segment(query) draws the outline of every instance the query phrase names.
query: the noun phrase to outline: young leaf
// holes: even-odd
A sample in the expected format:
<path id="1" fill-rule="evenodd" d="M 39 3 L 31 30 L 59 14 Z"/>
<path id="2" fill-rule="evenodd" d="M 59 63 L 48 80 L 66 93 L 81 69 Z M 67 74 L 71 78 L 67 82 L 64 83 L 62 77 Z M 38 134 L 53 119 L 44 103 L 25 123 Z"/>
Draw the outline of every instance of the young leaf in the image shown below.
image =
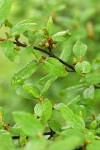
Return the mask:
<path id="1" fill-rule="evenodd" d="M 40 96 L 40 92 L 37 87 L 32 85 L 33 84 L 27 84 L 23 85 L 23 88 L 32 95 L 34 96 L 32 97 L 39 98 Z"/>
<path id="2" fill-rule="evenodd" d="M 87 50 L 87 45 L 86 45 L 79 40 L 77 40 L 73 48 L 73 51 L 76 57 L 77 55 L 78 59 L 81 55 L 83 57 L 85 54 Z"/>
<path id="3" fill-rule="evenodd" d="M 94 97 L 94 86 L 92 84 L 90 87 L 84 90 L 83 95 L 85 99 L 93 99 Z"/>
<path id="4" fill-rule="evenodd" d="M 18 122 L 18 124 L 21 128 L 21 130 L 26 134 L 24 135 L 30 136 L 34 136 L 35 137 L 39 135 L 40 133 L 41 135 L 43 131 L 43 127 L 41 123 L 35 118 L 34 117 L 32 114 L 25 112 L 19 111 L 17 111 L 13 113 L 14 120 L 15 120 L 17 124 Z"/>
<path id="5" fill-rule="evenodd" d="M 39 102 L 39 103 L 35 105 L 34 110 L 35 115 L 39 117 L 44 121 L 46 121 L 51 117 L 52 111 L 52 105 L 50 101 L 46 99 L 47 100 L 42 101 L 44 102 Z"/>
<path id="6" fill-rule="evenodd" d="M 49 34 L 50 36 L 52 32 L 53 22 L 51 15 L 47 23 L 47 30 Z"/>
<path id="7" fill-rule="evenodd" d="M 36 29 L 37 24 L 35 22 L 34 24 L 32 20 L 24 20 L 20 22 L 15 25 L 11 30 L 11 31 L 10 35 L 13 36 L 21 34 L 28 30 L 34 29 L 35 31 Z"/>
<path id="8" fill-rule="evenodd" d="M 89 62 L 85 61 L 81 62 L 79 62 L 75 65 L 75 69 L 78 74 L 85 73 L 89 73 L 91 70 L 91 66 Z"/>
<path id="9" fill-rule="evenodd" d="M 0 26 L 2 24 L 7 17 L 10 11 L 11 6 L 12 2 L 12 0 L 1 0 L 0 3 Z"/>
<path id="10" fill-rule="evenodd" d="M 14 51 L 14 46 L 13 42 L 9 41 L 4 41 L 0 44 L 3 51 L 6 56 L 12 61 L 13 61 L 17 58 L 15 57 L 18 56 L 18 53 L 15 49 Z"/>
<path id="11" fill-rule="evenodd" d="M 43 66 L 45 70 L 49 73 L 54 76 L 61 77 L 63 77 L 69 74 L 67 72 L 64 68 L 64 67 L 57 59 L 53 58 L 48 58 L 45 62 L 44 60 Z"/>
<path id="12" fill-rule="evenodd" d="M 59 32 L 53 35 L 52 38 L 54 41 L 59 41 L 57 42 L 64 41 L 70 37 L 71 36 L 71 32 L 70 34 L 69 30 L 65 31 Z"/>
<path id="13" fill-rule="evenodd" d="M 3 150 L 14 150 L 14 147 L 13 142 L 10 135 L 7 131 L 1 130 L 0 133 L 0 149 Z"/>
<path id="14" fill-rule="evenodd" d="M 37 61 L 32 60 L 32 61 L 28 63 L 25 67 L 17 72 L 12 79 L 12 84 L 13 86 L 17 86 L 17 85 L 21 84 L 35 72 L 38 67 L 38 65 Z"/>
<path id="15" fill-rule="evenodd" d="M 58 77 L 51 77 L 45 84 L 41 92 L 41 97 L 45 95 L 45 94 L 48 90 L 51 85 L 57 78 Z"/>
<path id="16" fill-rule="evenodd" d="M 70 109 L 66 106 L 65 107 L 61 107 L 61 112 L 63 116 L 67 123 L 68 124 L 73 128 L 76 129 L 81 130 L 85 128 L 85 124 L 83 118 L 82 118 L 77 115 Z"/>
<path id="17" fill-rule="evenodd" d="M 60 59 L 63 59 L 64 61 L 68 61 L 71 54 L 71 50 L 67 47 L 69 46 L 64 46 L 62 52 L 60 56 Z"/>
<path id="18" fill-rule="evenodd" d="M 92 85 L 100 83 L 100 74 L 89 74 L 85 76 L 85 81 L 90 85 Z"/>
<path id="19" fill-rule="evenodd" d="M 19 85 L 15 87 L 16 93 L 20 96 L 24 98 L 33 100 L 35 97 L 30 93 L 24 89 L 22 85 Z"/>
<path id="20" fill-rule="evenodd" d="M 45 85 L 47 81 L 51 78 L 52 78 L 52 75 L 49 74 L 45 76 L 40 79 L 39 82 L 40 85 Z"/>

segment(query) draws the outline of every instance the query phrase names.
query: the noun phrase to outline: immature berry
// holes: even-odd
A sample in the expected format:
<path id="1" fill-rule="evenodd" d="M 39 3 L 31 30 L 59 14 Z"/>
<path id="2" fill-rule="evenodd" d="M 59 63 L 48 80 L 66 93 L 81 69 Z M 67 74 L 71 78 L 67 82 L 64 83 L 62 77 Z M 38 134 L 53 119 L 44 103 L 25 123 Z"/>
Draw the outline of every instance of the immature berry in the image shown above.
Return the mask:
<path id="1" fill-rule="evenodd" d="M 55 48 L 53 49 L 57 48 L 56 44 L 52 44 L 52 48 Z"/>
<path id="2" fill-rule="evenodd" d="M 47 47 L 49 47 L 49 43 L 45 43 L 45 47 L 49 48 Z"/>
<path id="3" fill-rule="evenodd" d="M 76 64 L 77 64 L 78 61 L 77 58 L 73 58 L 73 63 Z"/>

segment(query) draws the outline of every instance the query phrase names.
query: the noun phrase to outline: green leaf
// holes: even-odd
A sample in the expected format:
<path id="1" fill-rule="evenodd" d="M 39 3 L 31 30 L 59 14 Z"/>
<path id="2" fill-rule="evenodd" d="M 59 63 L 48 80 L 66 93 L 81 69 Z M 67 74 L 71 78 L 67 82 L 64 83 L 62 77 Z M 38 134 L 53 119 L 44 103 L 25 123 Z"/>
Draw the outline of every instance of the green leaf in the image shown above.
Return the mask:
<path id="1" fill-rule="evenodd" d="M 13 116 L 15 121 L 17 122 L 15 123 L 19 123 L 18 124 L 21 128 L 22 131 L 28 136 L 35 136 L 36 137 L 40 134 L 42 134 L 43 130 L 43 126 L 42 125 L 32 114 L 25 112 L 19 111 L 15 111 L 17 112 L 13 112 Z"/>
<path id="2" fill-rule="evenodd" d="M 85 124 L 83 118 L 82 118 L 77 115 L 70 109 L 66 106 L 61 108 L 61 112 L 63 116 L 67 123 L 68 124 L 73 128 L 76 129 L 81 130 L 85 128 Z"/>
<path id="3" fill-rule="evenodd" d="M 32 61 L 28 63 L 25 67 L 17 72 L 12 79 L 12 84 L 13 86 L 17 86 L 17 85 L 21 84 L 27 79 L 35 72 L 38 67 L 38 65 L 37 61 L 32 60 Z"/>
<path id="4" fill-rule="evenodd" d="M 49 36 L 52 32 L 53 24 L 53 22 L 51 15 L 47 23 L 47 30 L 49 34 Z"/>
<path id="5" fill-rule="evenodd" d="M 7 131 L 1 130 L 0 133 L 0 150 L 14 150 L 14 147 L 13 142 L 10 135 Z"/>
<path id="6" fill-rule="evenodd" d="M 85 54 L 87 50 L 87 45 L 86 45 L 79 40 L 77 40 L 73 48 L 73 51 L 76 57 L 77 55 L 78 59 L 81 55 L 83 57 Z"/>
<path id="7" fill-rule="evenodd" d="M 61 59 L 65 61 L 68 61 L 71 54 L 71 50 L 67 47 L 69 46 L 64 46 L 64 47 L 60 56 L 60 60 Z"/>
<path id="8" fill-rule="evenodd" d="M 40 97 L 40 93 L 37 87 L 32 85 L 33 84 L 27 84 L 23 85 L 23 88 L 32 95 L 34 96 L 32 97 L 39 98 Z"/>
<path id="9" fill-rule="evenodd" d="M 54 76 L 61 77 L 63 77 L 69 74 L 67 72 L 64 68 L 64 67 L 57 59 L 53 58 L 48 58 L 45 62 L 44 60 L 43 66 L 45 70 L 49 73 Z"/>
<path id="10" fill-rule="evenodd" d="M 73 99 L 67 104 L 68 106 L 78 104 L 80 101 L 81 99 L 79 94 L 78 96 L 77 96 Z"/>
<path id="11" fill-rule="evenodd" d="M 95 59 L 93 62 L 92 66 L 94 70 L 97 70 L 98 69 L 99 71 L 100 67 L 100 59 L 98 58 L 99 59 Z"/>
<path id="12" fill-rule="evenodd" d="M 87 129 L 85 130 L 87 130 L 85 134 L 85 136 L 86 140 L 91 142 L 95 140 L 95 136 L 94 133 Z"/>
<path id="13" fill-rule="evenodd" d="M 83 95 L 85 99 L 93 99 L 94 97 L 94 86 L 92 84 L 90 87 L 84 90 Z"/>
<path id="14" fill-rule="evenodd" d="M 48 123 L 49 127 L 55 132 L 58 133 L 62 131 L 61 126 L 61 124 L 56 120 L 49 120 Z"/>
<path id="15" fill-rule="evenodd" d="M 84 133 L 79 131 L 80 130 L 69 128 L 71 129 L 67 128 L 69 129 L 65 129 L 64 131 L 60 132 L 60 135 L 63 137 L 76 137 L 79 136 L 82 140 L 84 144 L 85 138 L 85 137 Z"/>
<path id="16" fill-rule="evenodd" d="M 77 137 L 72 136 L 74 137 L 71 137 L 64 139 L 53 142 L 50 146 L 49 150 L 67 150 L 65 149 L 70 150 L 71 150 L 75 149 L 80 146 L 82 146 L 83 142 L 80 137 L 76 136 Z"/>
<path id="17" fill-rule="evenodd" d="M 10 11 L 11 6 L 12 2 L 12 0 L 1 0 L 0 3 L 0 26 L 2 24 L 7 17 Z"/>
<path id="18" fill-rule="evenodd" d="M 47 81 L 51 78 L 52 78 L 52 75 L 49 74 L 45 76 L 40 79 L 39 82 L 40 85 L 45 85 Z"/>
<path id="19" fill-rule="evenodd" d="M 99 150 L 100 148 L 100 140 L 94 140 L 94 141 L 87 145 L 86 150 Z"/>
<path id="20" fill-rule="evenodd" d="M 86 116 L 86 109 L 84 105 L 76 104 L 70 104 L 72 105 L 68 105 L 71 110 L 77 115 L 83 118 L 87 117 Z"/>
<path id="21" fill-rule="evenodd" d="M 8 58 L 9 60 L 13 61 L 17 58 L 15 57 L 18 56 L 18 52 L 14 49 L 14 45 L 12 41 L 4 41 L 0 44 L 2 49 L 4 53 Z"/>
<path id="22" fill-rule="evenodd" d="M 30 29 L 34 30 L 32 29 L 36 30 L 36 28 L 37 24 L 35 22 L 34 24 L 32 20 L 24 20 L 20 22 L 15 25 L 11 30 L 11 31 L 10 35 L 13 36 L 21 34 L 28 30 L 32 30 Z"/>
<path id="23" fill-rule="evenodd" d="M 45 95 L 51 85 L 57 78 L 58 77 L 51 77 L 45 84 L 41 92 L 41 97 Z"/>
<path id="24" fill-rule="evenodd" d="M 34 150 L 45 150 L 47 144 L 47 140 L 45 139 L 35 139 L 37 140 L 33 140 L 29 141 L 24 150 L 33 150 L 34 147 Z"/>
<path id="25" fill-rule="evenodd" d="M 47 121 L 51 116 L 52 112 L 52 105 L 50 101 L 46 99 L 47 100 L 45 100 L 42 102 L 37 103 L 34 108 L 34 112 L 36 116 L 40 117 L 43 121 Z"/>
<path id="26" fill-rule="evenodd" d="M 84 89 L 83 85 L 81 83 L 80 85 L 76 85 L 74 86 L 68 87 L 65 89 L 64 89 L 60 92 L 60 96 L 64 98 L 65 99 L 71 100 L 74 99 L 78 94 L 79 96 L 81 92 L 82 93 Z M 72 91 L 73 91 L 73 92 L 72 93 Z"/>
<path id="27" fill-rule="evenodd" d="M 85 61 L 81 62 L 79 62 L 75 65 L 75 69 L 78 74 L 85 73 L 89 73 L 91 70 L 91 66 L 89 62 Z"/>
<path id="28" fill-rule="evenodd" d="M 52 38 L 54 41 L 59 41 L 57 42 L 64 41 L 70 37 L 71 36 L 71 32 L 70 34 L 69 30 L 65 31 L 59 32 L 53 35 Z"/>
<path id="29" fill-rule="evenodd" d="M 23 86 L 19 85 L 15 87 L 16 93 L 20 96 L 24 98 L 33 100 L 35 97 L 30 93 L 23 88 Z"/>
<path id="30" fill-rule="evenodd" d="M 92 73 L 94 74 L 89 74 L 85 76 L 85 81 L 90 85 L 92 85 L 100 83 L 100 74 L 96 74 Z"/>
<path id="31" fill-rule="evenodd" d="M 97 125 L 97 120 L 93 120 L 90 125 L 90 129 L 96 129 Z"/>

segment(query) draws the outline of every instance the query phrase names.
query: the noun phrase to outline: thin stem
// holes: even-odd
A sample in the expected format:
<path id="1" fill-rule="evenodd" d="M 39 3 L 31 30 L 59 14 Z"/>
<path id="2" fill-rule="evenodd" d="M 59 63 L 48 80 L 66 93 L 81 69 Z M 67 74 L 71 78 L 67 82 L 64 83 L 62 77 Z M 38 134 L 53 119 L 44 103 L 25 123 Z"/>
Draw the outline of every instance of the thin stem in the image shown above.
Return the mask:
<path id="1" fill-rule="evenodd" d="M 66 71 L 71 72 L 75 72 L 75 70 L 73 66 L 68 63 L 64 61 L 58 57 L 53 53 L 51 52 L 53 51 L 47 51 L 39 47 L 35 46 L 33 46 L 34 50 L 40 51 L 48 55 L 50 56 L 48 57 L 52 57 L 57 59 L 58 60 L 64 65 L 70 68 L 72 70 L 67 70 L 66 68 Z M 27 47 L 27 44 L 25 43 L 21 43 L 21 42 L 17 40 L 12 42 L 14 43 L 14 44 L 18 46 L 25 47 Z M 0 42 L 1 41 L 7 40 L 5 39 L 0 38 Z"/>

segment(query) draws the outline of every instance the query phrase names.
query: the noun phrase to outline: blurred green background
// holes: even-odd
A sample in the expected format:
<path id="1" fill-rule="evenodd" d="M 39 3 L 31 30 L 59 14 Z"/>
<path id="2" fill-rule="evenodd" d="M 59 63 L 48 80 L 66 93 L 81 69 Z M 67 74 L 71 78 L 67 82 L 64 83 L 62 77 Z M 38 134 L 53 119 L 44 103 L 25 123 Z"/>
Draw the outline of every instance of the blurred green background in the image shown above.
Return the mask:
<path id="1" fill-rule="evenodd" d="M 80 0 L 82 1 L 76 0 L 24 0 L 14 0 L 12 4 L 12 7 L 9 15 L 8 18 L 12 24 L 15 24 L 20 21 L 26 19 L 31 18 L 37 23 L 39 28 L 44 27 L 50 15 L 51 16 L 52 16 L 54 21 L 54 25 L 53 32 L 70 29 L 68 30 L 70 30 L 72 34 L 71 38 L 67 41 L 61 44 L 58 44 L 58 49 L 54 52 L 59 56 L 62 50 L 65 49 L 69 51 L 70 51 L 70 55 L 72 52 L 72 48 L 76 40 L 79 38 L 88 46 L 88 51 L 85 60 L 89 60 L 92 65 L 93 72 L 94 71 L 98 73 L 99 72 L 100 74 L 100 66 L 98 70 L 93 64 L 95 60 L 96 59 L 100 59 L 100 1 L 98 0 Z M 11 86 L 11 79 L 13 76 L 13 74 L 28 62 L 34 58 L 31 54 L 27 55 L 27 52 L 24 52 L 23 48 L 20 53 L 20 57 L 15 61 L 17 62 L 11 62 L 3 53 L 1 48 L 0 51 L 0 106 L 3 106 L 6 110 L 9 115 L 14 110 L 24 110 L 28 111 L 33 112 L 33 108 L 34 104 L 38 101 L 34 100 L 35 101 L 25 99 L 17 95 L 15 91 Z M 69 87 L 80 84 L 79 83 L 79 78 L 77 75 L 73 74 L 70 73 L 68 77 L 66 78 L 61 78 L 56 81 L 51 87 L 47 95 L 51 100 L 54 104 L 63 101 L 67 103 L 67 102 L 71 100 L 71 96 L 72 92 L 69 92 L 69 94 L 65 99 L 60 96 L 59 94 L 61 90 L 67 87 Z M 100 104 L 100 94 L 99 90 L 95 90 L 95 97 L 93 101 L 95 108 L 96 112 L 100 111 L 99 110 Z M 42 77 L 44 74 L 41 68 L 36 72 L 36 76 L 32 77 L 30 80 L 35 84 L 37 84 L 38 79 Z M 9 32 L 9 29 L 3 26 L 0 30 L 0 35 L 1 37 L 5 37 L 5 32 Z M 27 39 L 23 36 L 19 39 L 23 42 L 27 42 Z M 74 56 L 73 53 L 68 61 L 71 63 Z M 67 62 L 67 57 L 66 60 Z M 8 119 L 9 121 L 9 116 Z"/>

